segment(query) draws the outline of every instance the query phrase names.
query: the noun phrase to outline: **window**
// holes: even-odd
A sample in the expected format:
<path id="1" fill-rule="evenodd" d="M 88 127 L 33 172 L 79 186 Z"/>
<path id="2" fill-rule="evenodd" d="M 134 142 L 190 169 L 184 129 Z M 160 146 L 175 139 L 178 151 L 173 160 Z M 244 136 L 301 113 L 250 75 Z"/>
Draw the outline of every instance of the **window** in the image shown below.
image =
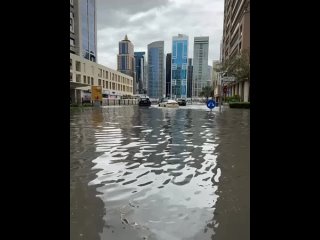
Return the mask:
<path id="1" fill-rule="evenodd" d="M 83 72 L 87 72 L 85 70 L 85 63 L 83 63 Z"/>
<path id="2" fill-rule="evenodd" d="M 70 69 L 72 69 L 72 59 L 70 59 Z"/>
<path id="3" fill-rule="evenodd" d="M 108 79 L 108 71 L 106 71 L 106 79 Z"/>
<path id="4" fill-rule="evenodd" d="M 94 85 L 94 81 L 92 76 L 91 79 L 91 85 Z"/>
<path id="5" fill-rule="evenodd" d="M 84 74 L 83 78 L 83 82 L 86 83 L 86 76 Z"/>
<path id="6" fill-rule="evenodd" d="M 98 79 L 98 85 L 101 86 L 101 79 Z"/>
<path id="7" fill-rule="evenodd" d="M 114 80 L 114 73 L 112 73 L 112 80 Z"/>
<path id="8" fill-rule="evenodd" d="M 75 46 L 75 40 L 72 38 L 70 38 L 70 46 Z"/>
<path id="9" fill-rule="evenodd" d="M 81 81 L 81 74 L 76 74 L 76 82 L 80 83 Z"/>
<path id="10" fill-rule="evenodd" d="M 73 73 L 70 72 L 70 81 L 73 81 Z"/>
<path id="11" fill-rule="evenodd" d="M 109 83 L 110 82 L 106 81 L 106 86 L 107 90 L 109 87 Z"/>
<path id="12" fill-rule="evenodd" d="M 79 71 L 80 73 L 81 69 L 81 63 L 78 61 L 76 61 L 76 71 Z"/>
<path id="13" fill-rule="evenodd" d="M 70 12 L 70 30 L 73 34 L 74 32 L 74 17 L 72 12 Z"/>
<path id="14" fill-rule="evenodd" d="M 99 69 L 99 71 L 98 76 L 101 77 L 102 77 L 102 69 Z"/>
<path id="15" fill-rule="evenodd" d="M 103 88 L 105 88 L 105 80 L 103 80 Z"/>

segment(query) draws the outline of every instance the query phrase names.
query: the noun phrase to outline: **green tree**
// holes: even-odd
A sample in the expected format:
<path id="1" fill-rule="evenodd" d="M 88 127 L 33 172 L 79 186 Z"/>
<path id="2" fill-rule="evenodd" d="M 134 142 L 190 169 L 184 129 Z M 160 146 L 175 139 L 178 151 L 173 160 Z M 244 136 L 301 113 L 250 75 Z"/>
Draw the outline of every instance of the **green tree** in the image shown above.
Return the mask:
<path id="1" fill-rule="evenodd" d="M 207 101 L 209 97 L 212 97 L 213 99 L 214 95 L 214 90 L 213 86 L 206 86 L 204 87 L 203 87 L 201 92 L 200 93 L 200 97 L 205 97 L 206 99 Z"/>
<path id="2" fill-rule="evenodd" d="M 226 72 L 228 76 L 233 76 L 235 77 L 237 81 L 244 80 L 249 80 L 250 82 L 250 53 L 248 49 L 244 50 L 240 53 L 236 55 L 232 58 L 226 60 L 221 64 L 219 65 L 214 69 L 218 72 Z"/>

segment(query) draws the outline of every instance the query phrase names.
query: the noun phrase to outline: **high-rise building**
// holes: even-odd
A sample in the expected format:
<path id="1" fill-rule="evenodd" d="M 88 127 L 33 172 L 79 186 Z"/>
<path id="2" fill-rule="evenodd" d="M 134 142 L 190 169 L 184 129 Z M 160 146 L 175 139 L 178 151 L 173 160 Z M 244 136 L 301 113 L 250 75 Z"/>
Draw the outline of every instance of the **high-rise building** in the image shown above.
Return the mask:
<path id="1" fill-rule="evenodd" d="M 134 51 L 134 47 L 131 41 L 128 38 L 126 34 L 124 40 L 120 41 L 119 44 L 119 53 L 117 56 L 117 66 L 118 66 L 117 70 L 123 73 L 133 77 L 134 81 L 133 88 L 133 93 L 136 94 L 138 93 L 138 84 L 136 80 L 135 73 L 135 66 Z"/>
<path id="2" fill-rule="evenodd" d="M 188 66 L 187 81 L 187 97 L 190 98 L 192 97 L 192 79 L 193 71 L 192 58 L 188 58 Z"/>
<path id="3" fill-rule="evenodd" d="M 166 56 L 166 97 L 170 97 L 171 95 L 171 61 L 172 55 L 173 54 L 169 53 Z"/>
<path id="4" fill-rule="evenodd" d="M 144 93 L 147 93 L 148 95 L 148 67 L 147 62 L 145 62 L 144 71 L 143 83 L 144 89 Z"/>
<path id="5" fill-rule="evenodd" d="M 178 34 L 178 36 L 174 36 L 172 39 L 172 51 L 171 72 L 172 72 L 171 77 L 171 98 L 186 98 L 187 96 L 187 70 L 188 48 L 188 36 L 183 34 Z"/>
<path id="6" fill-rule="evenodd" d="M 70 53 L 78 55 L 93 62 L 97 62 L 97 39 L 96 8 L 96 4 L 95 0 L 70 0 Z"/>
<path id="7" fill-rule="evenodd" d="M 149 44 L 148 45 L 148 90 L 147 92 L 150 98 L 162 98 L 165 93 L 164 69 L 164 41 L 157 41 Z"/>
<path id="8" fill-rule="evenodd" d="M 145 52 L 134 52 L 135 63 L 136 81 L 138 84 L 138 93 L 141 94 L 145 93 L 146 91 L 146 87 L 144 84 L 145 80 L 144 79 L 145 58 Z"/>
<path id="9" fill-rule="evenodd" d="M 209 43 L 209 39 L 208 35 L 203 37 L 195 37 L 194 40 L 194 44 L 193 65 L 193 76 L 192 97 L 199 97 L 200 94 L 203 88 L 206 86 L 209 79 L 208 68 L 208 59 Z"/>
<path id="10" fill-rule="evenodd" d="M 225 0 L 224 7 L 224 25 L 223 30 L 222 53 L 222 62 L 226 61 L 225 60 L 234 58 L 238 54 L 247 51 L 250 53 L 250 0 Z M 250 87 L 250 83 L 249 79 L 236 79 L 238 80 L 234 83 L 228 85 L 230 95 L 238 95 L 242 101 L 249 101 L 250 99 L 249 95 Z"/>

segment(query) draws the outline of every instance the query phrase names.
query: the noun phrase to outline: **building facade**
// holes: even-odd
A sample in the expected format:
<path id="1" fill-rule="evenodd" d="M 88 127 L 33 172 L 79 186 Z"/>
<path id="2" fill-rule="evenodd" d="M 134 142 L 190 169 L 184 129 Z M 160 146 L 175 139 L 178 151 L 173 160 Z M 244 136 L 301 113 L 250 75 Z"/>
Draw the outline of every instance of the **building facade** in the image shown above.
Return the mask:
<path id="1" fill-rule="evenodd" d="M 192 58 L 188 58 L 188 64 L 187 81 L 187 96 L 188 98 L 192 98 L 192 81 L 193 71 Z"/>
<path id="2" fill-rule="evenodd" d="M 188 49 L 188 36 L 183 34 L 178 34 L 178 36 L 174 36 L 172 39 L 172 50 L 171 73 L 171 98 L 186 98 L 187 96 L 187 71 Z"/>
<path id="3" fill-rule="evenodd" d="M 164 70 L 164 41 L 158 41 L 148 44 L 148 89 L 147 94 L 148 94 L 150 98 L 155 98 L 159 99 L 165 95 L 165 91 Z"/>
<path id="4" fill-rule="evenodd" d="M 97 62 L 97 46 L 96 9 L 96 0 L 70 0 L 70 53 L 78 55 L 93 62 Z"/>
<path id="5" fill-rule="evenodd" d="M 194 37 L 194 43 L 193 64 L 193 76 L 192 97 L 199 97 L 201 92 L 204 87 L 208 85 L 209 76 L 208 71 L 208 59 L 209 43 L 209 39 L 208 35 L 203 37 Z"/>
<path id="6" fill-rule="evenodd" d="M 120 41 L 119 44 L 119 53 L 117 56 L 117 70 L 122 73 L 126 74 L 129 76 L 133 77 L 134 80 L 133 89 L 134 94 L 138 94 L 138 89 L 139 89 L 137 81 L 136 83 L 135 72 L 135 66 L 134 51 L 134 47 L 132 43 L 128 38 L 126 34 L 124 40 Z"/>
<path id="7" fill-rule="evenodd" d="M 246 50 L 250 55 L 250 0 L 225 0 L 224 7 L 224 23 L 223 30 L 222 53 L 222 63 L 226 60 L 234 58 L 237 54 L 244 53 Z M 236 82 L 228 84 L 228 96 L 238 95 L 241 101 L 250 101 L 250 79 L 236 79 Z"/>
<path id="8" fill-rule="evenodd" d="M 138 92 L 139 94 L 143 94 L 146 93 L 146 86 L 144 85 L 145 79 L 144 80 L 145 58 L 145 52 L 134 52 L 135 63 L 136 81 L 138 85 Z"/>
<path id="9" fill-rule="evenodd" d="M 166 56 L 166 91 L 165 93 L 167 98 L 169 98 L 171 95 L 171 64 L 172 54 L 170 53 L 169 52 Z"/>
<path id="10" fill-rule="evenodd" d="M 117 71 L 96 63 L 88 60 L 80 56 L 70 53 L 70 85 L 78 88 L 70 88 L 70 96 L 73 103 L 81 104 L 81 99 L 82 91 L 85 90 L 91 91 L 91 86 L 102 86 L 102 92 L 105 98 L 119 98 L 124 95 L 133 95 L 133 78 L 127 75 Z"/>

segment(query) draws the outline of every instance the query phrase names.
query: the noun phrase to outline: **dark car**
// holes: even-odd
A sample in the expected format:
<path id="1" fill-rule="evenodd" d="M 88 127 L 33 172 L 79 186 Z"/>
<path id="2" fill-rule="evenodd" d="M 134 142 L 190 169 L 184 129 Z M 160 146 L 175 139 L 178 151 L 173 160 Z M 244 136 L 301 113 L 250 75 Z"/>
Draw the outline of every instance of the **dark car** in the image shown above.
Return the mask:
<path id="1" fill-rule="evenodd" d="M 177 101 L 180 107 L 181 106 L 186 106 L 186 99 L 178 99 Z"/>
<path id="2" fill-rule="evenodd" d="M 151 106 L 151 102 L 149 98 L 140 98 L 139 103 L 138 102 L 139 106 Z"/>

